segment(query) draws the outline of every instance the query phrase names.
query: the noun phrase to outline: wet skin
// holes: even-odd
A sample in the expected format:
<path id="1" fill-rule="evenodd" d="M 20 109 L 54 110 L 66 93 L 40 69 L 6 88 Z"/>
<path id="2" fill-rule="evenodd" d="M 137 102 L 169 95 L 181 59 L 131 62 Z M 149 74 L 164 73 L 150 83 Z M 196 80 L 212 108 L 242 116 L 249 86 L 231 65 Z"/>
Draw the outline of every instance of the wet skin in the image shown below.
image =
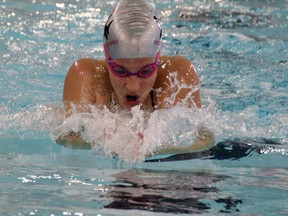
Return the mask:
<path id="1" fill-rule="evenodd" d="M 83 105 L 94 105 L 99 108 L 110 107 L 113 96 L 116 96 L 116 102 L 122 109 L 129 109 L 135 105 L 142 104 L 141 108 L 153 111 L 152 102 L 149 94 L 153 88 L 154 104 L 157 109 L 168 108 L 178 105 L 180 103 L 184 106 L 197 108 L 201 108 L 200 89 L 199 80 L 192 64 L 189 60 L 180 56 L 162 56 L 157 71 L 151 77 L 145 78 L 141 78 L 136 76 L 122 77 L 122 78 L 114 76 L 107 65 L 106 60 L 99 60 L 87 58 L 81 59 L 72 64 L 67 74 L 64 84 L 63 99 L 66 109 L 67 118 L 71 113 L 71 103 L 74 104 L 79 112 L 88 110 L 83 108 Z M 139 59 L 115 59 L 114 62 L 124 67 L 131 72 L 137 71 L 143 67 L 150 64 L 156 60 L 149 58 L 143 58 Z M 180 85 L 185 87 L 179 88 Z"/>
<path id="2" fill-rule="evenodd" d="M 111 85 L 116 95 L 117 101 L 120 106 L 124 108 L 129 109 L 136 105 L 148 103 L 145 102 L 149 95 L 154 85 L 157 75 L 156 71 L 152 76 L 145 78 L 135 76 L 119 77 L 115 76 L 109 69 L 109 76 Z M 133 73 L 134 71 L 135 73 L 146 66 L 147 66 L 154 62 L 155 60 L 151 58 L 136 58 L 134 59 L 119 59 L 113 61 L 120 66 Z"/>
<path id="3" fill-rule="evenodd" d="M 112 110 L 116 104 L 123 109 L 130 109 L 135 106 L 141 104 L 141 109 L 153 112 L 156 109 L 167 109 L 178 105 L 190 108 L 201 108 L 200 90 L 200 86 L 198 77 L 192 63 L 184 57 L 178 56 L 162 56 L 157 70 L 151 77 L 141 78 L 136 76 L 120 77 L 115 76 L 110 70 L 106 60 L 99 60 L 88 58 L 78 60 L 71 66 L 67 74 L 64 84 L 63 97 L 63 101 L 65 108 L 65 113 L 67 118 L 72 114 L 72 110 L 76 109 L 77 112 L 90 112 L 89 106 L 93 105 L 100 109 L 106 107 Z M 177 147 L 173 145 L 167 147 L 154 154 L 165 154 L 184 153 L 196 151 L 201 151 L 212 147 L 214 143 L 214 134 L 204 128 L 197 129 L 197 137 L 193 145 L 185 147 Z M 128 70 L 135 73 L 145 66 L 146 66 L 156 61 L 151 58 L 139 58 L 137 59 L 117 59 L 112 61 Z M 70 135 L 58 138 L 57 142 L 62 145 L 79 148 L 84 147 L 89 147 L 89 144 L 85 143 L 78 135 L 72 132 Z M 138 137 L 143 140 L 143 135 L 139 131 Z M 153 100 L 154 108 L 152 105 L 152 99 L 150 96 L 151 91 L 153 95 Z"/>

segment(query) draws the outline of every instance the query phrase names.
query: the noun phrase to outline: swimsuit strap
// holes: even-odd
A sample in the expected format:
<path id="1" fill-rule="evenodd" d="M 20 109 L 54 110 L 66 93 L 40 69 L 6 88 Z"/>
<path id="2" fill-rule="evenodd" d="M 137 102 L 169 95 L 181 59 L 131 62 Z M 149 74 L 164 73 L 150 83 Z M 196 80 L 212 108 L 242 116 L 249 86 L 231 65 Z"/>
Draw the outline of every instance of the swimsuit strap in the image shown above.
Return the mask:
<path id="1" fill-rule="evenodd" d="M 155 106 L 154 98 L 154 94 L 153 89 L 150 93 L 150 95 L 152 106 L 155 110 L 156 109 Z"/>

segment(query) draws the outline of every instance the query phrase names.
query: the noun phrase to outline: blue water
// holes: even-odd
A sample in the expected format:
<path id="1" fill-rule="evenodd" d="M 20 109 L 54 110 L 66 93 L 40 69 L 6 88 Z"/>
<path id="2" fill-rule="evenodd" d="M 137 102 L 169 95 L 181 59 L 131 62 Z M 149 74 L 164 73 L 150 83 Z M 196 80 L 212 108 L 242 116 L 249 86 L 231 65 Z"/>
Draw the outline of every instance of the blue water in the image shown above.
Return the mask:
<path id="1" fill-rule="evenodd" d="M 0 93 L 0 215 L 196 215 L 288 215 L 288 209 L 288 35 L 288 0 L 262 1 L 239 1 L 223 0 L 189 1 L 181 0 L 176 2 L 168 0 L 152 2 L 158 10 L 164 33 L 164 55 L 182 55 L 193 61 L 201 81 L 204 107 L 199 113 L 182 108 L 156 112 L 148 116 L 137 108 L 133 110 L 132 117 L 124 113 L 114 114 L 107 111 L 94 110 L 90 116 L 74 115 L 66 121 L 54 107 L 61 107 L 63 82 L 68 69 L 75 60 L 82 57 L 103 58 L 102 47 L 102 29 L 115 1 L 54 1 L 44 2 L 36 0 L 18 1 L 2 0 L 0 4 L 1 31 L 0 36 Z M 214 132 L 218 144 L 208 151 L 179 155 L 167 155 L 160 158 L 144 158 L 145 154 L 167 142 L 181 145 L 193 141 L 191 134 L 200 125 L 204 125 Z M 89 129 L 82 136 L 93 144 L 93 150 L 82 150 L 63 147 L 53 142 L 57 136 L 71 130 L 77 131 L 83 126 Z M 133 142 L 135 133 L 140 130 L 144 131 L 145 139 L 143 146 Z M 116 121 L 124 131 L 117 134 L 109 133 Z M 105 129 L 111 137 L 103 137 L 101 131 Z M 111 157 L 112 150 L 119 154 L 119 158 Z"/>

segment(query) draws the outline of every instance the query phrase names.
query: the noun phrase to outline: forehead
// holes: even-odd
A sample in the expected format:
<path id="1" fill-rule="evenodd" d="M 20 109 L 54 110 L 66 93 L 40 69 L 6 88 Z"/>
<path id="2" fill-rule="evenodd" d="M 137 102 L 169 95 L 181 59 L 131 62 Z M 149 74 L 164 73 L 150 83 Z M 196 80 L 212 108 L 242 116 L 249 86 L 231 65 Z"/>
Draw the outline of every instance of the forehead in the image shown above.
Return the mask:
<path id="1" fill-rule="evenodd" d="M 155 60 L 152 58 L 118 58 L 120 59 L 116 59 L 114 60 L 113 58 L 113 62 L 115 62 L 115 63 L 125 67 L 126 66 L 133 66 L 131 65 L 143 66 L 153 63 Z"/>

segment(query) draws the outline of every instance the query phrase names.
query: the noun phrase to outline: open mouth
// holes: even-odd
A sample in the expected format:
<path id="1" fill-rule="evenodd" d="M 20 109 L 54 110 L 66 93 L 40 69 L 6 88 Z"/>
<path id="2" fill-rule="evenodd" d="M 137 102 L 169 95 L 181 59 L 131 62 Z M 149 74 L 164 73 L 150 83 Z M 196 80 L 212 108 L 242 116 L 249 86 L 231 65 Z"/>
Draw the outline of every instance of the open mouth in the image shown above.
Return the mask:
<path id="1" fill-rule="evenodd" d="M 127 101 L 137 101 L 139 97 L 138 96 L 128 95 L 126 97 Z"/>

